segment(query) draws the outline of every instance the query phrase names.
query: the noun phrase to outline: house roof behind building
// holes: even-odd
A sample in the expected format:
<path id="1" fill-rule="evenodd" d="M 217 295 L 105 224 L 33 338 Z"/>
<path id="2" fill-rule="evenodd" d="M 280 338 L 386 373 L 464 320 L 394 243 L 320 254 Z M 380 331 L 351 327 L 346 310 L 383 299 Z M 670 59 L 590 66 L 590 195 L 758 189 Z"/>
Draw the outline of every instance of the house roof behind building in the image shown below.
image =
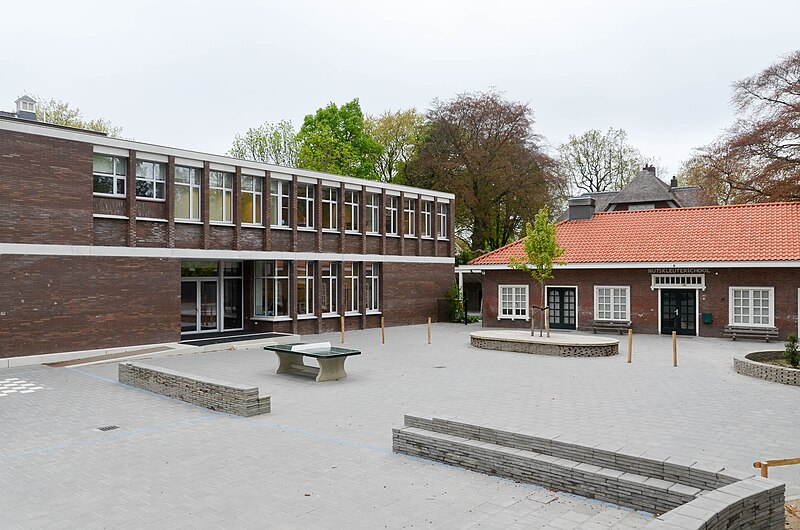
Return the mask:
<path id="1" fill-rule="evenodd" d="M 673 201 L 674 197 L 670 193 L 670 186 L 656 177 L 655 173 L 647 170 L 643 170 L 609 201 L 610 205 L 625 203 L 644 203 L 666 201 Z"/>
<path id="2" fill-rule="evenodd" d="M 592 219 L 564 221 L 557 225 L 557 238 L 566 251 L 561 260 L 570 263 L 634 263 L 752 261 L 789 261 L 800 260 L 800 202 L 772 203 L 608 212 L 596 213 Z M 521 260 L 525 254 L 520 240 L 470 261 L 470 265 L 505 265 L 511 256 Z"/>

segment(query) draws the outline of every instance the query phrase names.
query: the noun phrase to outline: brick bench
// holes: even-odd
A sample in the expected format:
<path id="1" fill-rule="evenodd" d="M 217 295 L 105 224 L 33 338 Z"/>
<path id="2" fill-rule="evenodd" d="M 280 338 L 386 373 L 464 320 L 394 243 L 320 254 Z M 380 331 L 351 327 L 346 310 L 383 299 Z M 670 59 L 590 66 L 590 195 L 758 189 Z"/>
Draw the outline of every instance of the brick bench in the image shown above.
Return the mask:
<path id="1" fill-rule="evenodd" d="M 580 495 L 651 513 L 664 514 L 650 524 L 665 529 L 684 528 L 692 530 L 722 528 L 749 528 L 769 530 L 783 529 L 783 484 L 746 473 L 731 471 L 717 465 L 654 455 L 618 446 L 603 446 L 579 443 L 559 436 L 550 438 L 518 431 L 508 431 L 451 420 L 405 416 L 405 427 L 393 430 L 393 451 L 438 461 L 472 470 L 523 482 L 534 483 L 556 490 Z M 682 520 L 698 524 L 685 526 L 678 525 Z M 738 520 L 735 526 L 723 526 L 732 520 Z M 678 510 L 691 513 L 691 517 L 679 514 Z"/>
<path id="2" fill-rule="evenodd" d="M 593 333 L 598 333 L 598 331 L 605 332 L 611 332 L 616 331 L 620 334 L 626 333 L 631 326 L 631 321 L 616 321 L 594 320 L 592 322 L 592 329 Z"/>
<path id="3" fill-rule="evenodd" d="M 777 328 L 746 327 L 734 326 L 729 326 L 724 327 L 723 336 L 728 337 L 735 341 L 738 339 L 748 339 L 763 340 L 766 342 L 770 342 L 770 340 L 778 340 L 779 333 Z"/>

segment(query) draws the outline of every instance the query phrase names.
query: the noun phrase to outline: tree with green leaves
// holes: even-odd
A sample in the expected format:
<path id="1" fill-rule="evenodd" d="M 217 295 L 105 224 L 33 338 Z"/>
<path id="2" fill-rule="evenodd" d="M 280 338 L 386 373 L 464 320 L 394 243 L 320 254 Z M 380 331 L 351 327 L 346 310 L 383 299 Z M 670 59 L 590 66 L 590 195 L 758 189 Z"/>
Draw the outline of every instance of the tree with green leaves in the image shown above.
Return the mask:
<path id="1" fill-rule="evenodd" d="M 512 256 L 510 260 L 510 266 L 515 269 L 528 271 L 531 275 L 541 286 L 541 302 L 540 313 L 546 316 L 546 307 L 545 290 L 546 280 L 553 277 L 553 269 L 555 265 L 564 265 L 565 263 L 557 260 L 565 253 L 566 249 L 559 244 L 556 233 L 556 223 L 550 219 L 549 208 L 545 205 L 536 214 L 533 225 L 526 223 L 526 236 L 523 240 L 523 247 L 525 254 L 525 260 L 518 260 Z M 545 318 L 542 318 L 542 328 L 547 327 L 547 335 L 549 338 L 549 323 L 545 324 Z M 533 320 L 532 322 L 532 335 L 533 333 Z M 540 327 L 540 337 L 542 332 Z"/>
<path id="2" fill-rule="evenodd" d="M 424 115 L 420 114 L 415 108 L 393 112 L 387 111 L 377 116 L 367 116 L 365 123 L 366 132 L 380 145 L 382 151 L 375 161 L 374 170 L 379 179 L 384 182 L 404 183 L 406 174 L 406 169 L 422 136 L 422 132 L 424 124 Z"/>
<path id="3" fill-rule="evenodd" d="M 275 124 L 267 122 L 256 128 L 249 128 L 244 135 L 236 135 L 232 146 L 228 153 L 232 157 L 289 167 L 297 167 L 299 144 L 294 128 L 290 120 L 282 120 Z"/>
<path id="4" fill-rule="evenodd" d="M 37 120 L 41 122 L 96 131 L 105 133 L 111 137 L 119 137 L 122 131 L 121 127 L 114 126 L 111 122 L 103 118 L 99 118 L 88 120 L 84 118 L 79 108 L 72 108 L 69 103 L 51 98 L 47 100 L 39 97 L 33 97 L 36 101 L 36 112 Z"/>
<path id="5" fill-rule="evenodd" d="M 327 106 L 317 110 L 315 114 L 306 116 L 297 137 L 299 143 L 298 166 L 308 169 L 361 178 L 376 180 L 374 165 L 377 158 L 381 153 L 381 146 L 366 133 L 364 116 L 357 98 L 339 107 L 333 101 Z"/>

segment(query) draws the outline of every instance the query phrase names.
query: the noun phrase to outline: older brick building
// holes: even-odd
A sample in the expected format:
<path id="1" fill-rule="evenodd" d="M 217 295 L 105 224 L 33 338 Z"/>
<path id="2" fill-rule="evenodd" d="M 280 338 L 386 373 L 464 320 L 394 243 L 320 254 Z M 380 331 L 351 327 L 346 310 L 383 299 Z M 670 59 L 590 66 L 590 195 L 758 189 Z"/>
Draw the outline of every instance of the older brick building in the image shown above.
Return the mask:
<path id="1" fill-rule="evenodd" d="M 443 298 L 453 279 L 453 226 L 454 196 L 450 194 L 258 163 L 114 138 L 88 131 L 42 124 L 7 114 L 0 117 L 0 265 L 0 358 L 177 341 L 186 336 L 240 330 L 312 333 L 338 329 L 343 314 L 348 329 L 378 326 L 383 315 L 388 325 L 423 323 L 428 316 L 437 319 L 437 299 Z"/>
<path id="2" fill-rule="evenodd" d="M 568 218 L 557 225 L 557 238 L 566 249 L 564 266 L 557 266 L 546 288 L 551 328 L 601 330 L 632 327 L 637 332 L 709 336 L 734 336 L 738 338 L 783 339 L 791 332 L 798 332 L 798 309 L 800 305 L 800 202 L 596 212 L 588 202 L 577 200 L 571 202 Z M 531 305 L 542 306 L 540 288 L 527 273 L 508 268 L 510 256 L 524 259 L 520 240 L 471 261 L 469 269 L 483 272 L 483 326 L 530 327 Z"/>

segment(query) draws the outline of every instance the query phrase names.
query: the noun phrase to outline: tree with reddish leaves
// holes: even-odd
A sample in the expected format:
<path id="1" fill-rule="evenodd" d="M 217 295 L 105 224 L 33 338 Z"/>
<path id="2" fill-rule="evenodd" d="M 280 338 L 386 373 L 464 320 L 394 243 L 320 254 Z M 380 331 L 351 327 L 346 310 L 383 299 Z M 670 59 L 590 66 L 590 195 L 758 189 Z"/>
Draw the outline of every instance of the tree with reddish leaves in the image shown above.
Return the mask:
<path id="1" fill-rule="evenodd" d="M 533 130 L 533 112 L 527 104 L 505 100 L 499 92 L 463 93 L 448 101 L 434 100 L 432 107 L 427 113 L 425 129 L 415 157 L 407 169 L 407 184 L 452 192 L 458 197 L 456 218 L 457 236 L 476 252 L 492 250 L 513 241 L 541 207 L 551 202 L 563 185 L 554 168 L 554 161 L 544 153 L 540 146 L 540 138 Z"/>
<path id="2" fill-rule="evenodd" d="M 712 144 L 700 149 L 695 157 L 683 166 L 688 182 L 713 188 L 719 203 L 734 203 L 800 200 L 800 49 L 784 57 L 758 74 L 734 83 L 733 102 L 738 115 L 737 122 Z"/>

